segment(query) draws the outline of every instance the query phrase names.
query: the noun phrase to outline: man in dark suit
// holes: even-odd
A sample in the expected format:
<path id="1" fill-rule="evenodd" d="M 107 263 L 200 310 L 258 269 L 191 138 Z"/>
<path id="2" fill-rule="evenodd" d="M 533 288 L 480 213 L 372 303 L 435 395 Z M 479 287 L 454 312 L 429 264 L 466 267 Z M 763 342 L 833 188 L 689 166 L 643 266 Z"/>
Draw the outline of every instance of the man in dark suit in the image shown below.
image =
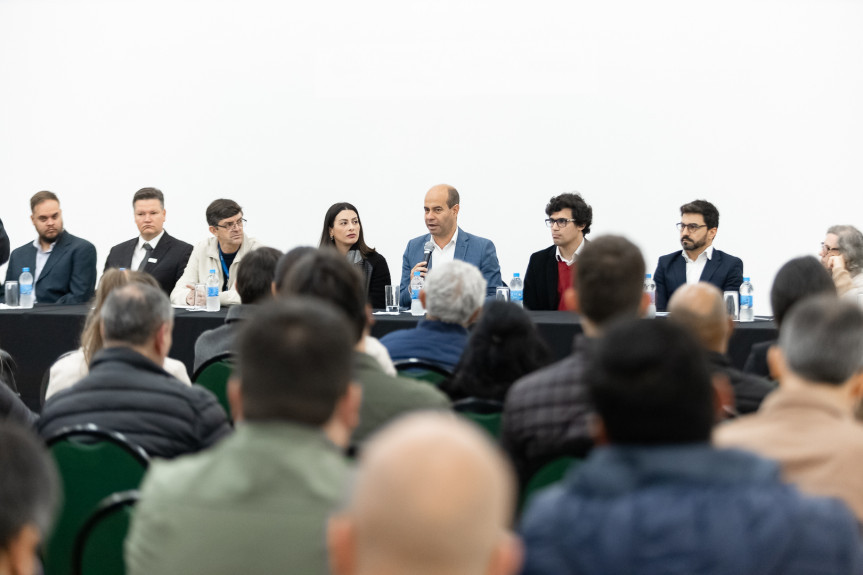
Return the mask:
<path id="1" fill-rule="evenodd" d="M 164 292 L 170 294 L 177 281 L 182 275 L 194 246 L 171 236 L 163 228 L 166 216 L 163 193 L 155 188 L 143 188 L 133 195 L 133 205 L 136 224 L 141 236 L 114 246 L 110 251 L 105 264 L 105 272 L 110 268 L 124 268 L 146 272 L 154 276 Z"/>
<path id="2" fill-rule="evenodd" d="M 544 220 L 551 230 L 553 245 L 531 255 L 524 282 L 524 307 L 533 310 L 565 310 L 562 295 L 572 284 L 572 274 L 570 269 L 587 241 L 584 236 L 589 233 L 592 220 L 592 209 L 579 194 L 566 193 L 551 198 L 545 209 L 548 219 Z"/>
<path id="3" fill-rule="evenodd" d="M 3 225 L 2 220 L 0 220 L 0 265 L 2 265 L 8 261 L 10 253 L 10 241 Z"/>
<path id="4" fill-rule="evenodd" d="M 680 243 L 684 249 L 660 257 L 653 277 L 656 287 L 656 310 L 666 311 L 668 301 L 676 289 L 686 283 L 708 282 L 716 286 L 722 291 L 738 291 L 743 279 L 743 263 L 741 259 L 713 248 L 712 243 L 718 231 L 719 213 L 714 205 L 704 200 L 697 200 L 681 206 L 681 222 L 676 225 L 680 231 Z"/>
<path id="5" fill-rule="evenodd" d="M 410 282 L 415 271 L 419 271 L 424 278 L 430 267 L 436 262 L 458 260 L 468 262 L 479 268 L 487 283 L 487 296 L 494 297 L 497 287 L 504 285 L 500 273 L 500 268 L 495 247 L 492 241 L 463 231 L 456 223 L 460 207 L 460 199 L 458 191 L 452 186 L 442 184 L 432 187 L 426 194 L 424 203 L 425 221 L 429 234 L 417 237 L 408 242 L 403 257 L 400 291 L 400 305 L 406 307 L 411 305 Z M 424 259 L 425 245 L 430 242 L 432 249 L 432 258 L 427 266 Z"/>
<path id="6" fill-rule="evenodd" d="M 37 302 L 44 303 L 75 304 L 87 302 L 94 294 L 96 278 L 96 249 L 90 242 L 72 235 L 64 229 L 61 209 L 57 196 L 49 191 L 40 191 L 31 198 L 31 218 L 38 235 L 36 240 L 19 247 L 12 252 L 7 269 L 6 281 L 18 280 L 23 268 L 28 267 L 34 278 L 34 291 Z"/>

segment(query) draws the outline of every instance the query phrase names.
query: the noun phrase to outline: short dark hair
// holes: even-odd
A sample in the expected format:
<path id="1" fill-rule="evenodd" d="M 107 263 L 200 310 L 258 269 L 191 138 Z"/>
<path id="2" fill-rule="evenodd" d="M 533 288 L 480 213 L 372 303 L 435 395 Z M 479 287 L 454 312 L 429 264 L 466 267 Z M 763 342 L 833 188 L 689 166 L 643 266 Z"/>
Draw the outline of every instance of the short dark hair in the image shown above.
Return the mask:
<path id="1" fill-rule="evenodd" d="M 809 296 L 821 294 L 837 296 L 837 290 L 830 274 L 814 256 L 803 256 L 788 261 L 780 268 L 774 279 L 770 296 L 774 319 L 777 327 L 781 327 L 784 317 L 796 303 Z"/>
<path id="2" fill-rule="evenodd" d="M 239 263 L 236 278 L 236 285 L 242 304 L 253 304 L 258 303 L 271 295 L 276 264 L 282 255 L 282 251 L 269 247 L 260 247 L 247 254 Z"/>
<path id="3" fill-rule="evenodd" d="M 711 203 L 705 200 L 695 200 L 680 207 L 680 211 L 681 215 L 686 214 L 701 214 L 708 229 L 718 228 L 719 224 L 719 213 L 717 208 Z"/>
<path id="4" fill-rule="evenodd" d="M 572 217 L 575 221 L 576 225 L 585 225 L 581 233 L 585 236 L 590 233 L 590 227 L 592 223 L 592 207 L 586 203 L 580 194 L 576 193 L 565 193 L 551 198 L 545 209 L 546 215 L 550 216 L 554 213 L 567 208 L 571 209 Z"/>
<path id="5" fill-rule="evenodd" d="M 639 248 L 622 236 L 605 235 L 587 243 L 573 266 L 573 287 L 576 291 L 582 314 L 597 325 L 604 325 L 620 317 L 632 317 L 637 316 L 642 297 L 645 273 L 645 264 Z"/>
<path id="6" fill-rule="evenodd" d="M 366 325 L 366 299 L 360 273 L 356 267 L 335 251 L 318 249 L 301 257 L 291 268 L 284 279 L 279 290 L 279 297 L 301 295 L 314 296 L 335 306 L 345 314 L 351 325 L 355 343 L 361 339 Z"/>
<path id="7" fill-rule="evenodd" d="M 863 369 L 863 312 L 856 303 L 821 295 L 806 298 L 791 309 L 780 331 L 779 344 L 790 371 L 811 382 L 839 385 L 843 384 L 853 375 Z"/>
<path id="8" fill-rule="evenodd" d="M 548 364 L 551 358 L 549 350 L 527 312 L 523 308 L 506 301 L 489 301 L 484 305 L 479 321 L 474 325 L 464 351 L 451 379 L 440 386 L 453 398 L 477 397 L 494 400 L 503 401 L 509 388 L 515 380 Z"/>
<path id="9" fill-rule="evenodd" d="M 206 217 L 208 225 L 212 226 L 216 226 L 223 220 L 234 216 L 242 212 L 242 207 L 235 201 L 228 199 L 217 199 L 210 203 L 206 210 Z"/>
<path id="10" fill-rule="evenodd" d="M 31 212 L 32 213 L 38 205 L 45 201 L 52 200 L 59 202 L 58 198 L 53 192 L 49 191 L 40 191 L 33 195 L 30 200 Z"/>
<path id="11" fill-rule="evenodd" d="M 59 495 L 59 480 L 56 468 L 43 443 L 28 430 L 10 421 L 2 421 L 0 425 L 0 549 L 7 549 L 12 540 L 17 536 L 26 525 L 33 524 L 37 526 L 46 538 L 52 524 Z"/>
<path id="12" fill-rule="evenodd" d="M 321 426 L 330 418 L 339 398 L 344 395 L 352 377 L 353 344 L 346 318 L 342 313 L 329 304 L 315 298 L 295 297 L 288 300 L 266 302 L 250 320 L 243 322 L 237 343 L 238 353 L 236 371 L 242 382 L 243 415 L 249 421 L 274 420 L 286 420 L 308 425 Z"/>
<path id="13" fill-rule="evenodd" d="M 364 258 L 376 252 L 375 248 L 371 248 L 365 243 L 364 236 L 364 230 L 359 212 L 356 207 L 347 202 L 339 202 L 331 206 L 326 212 L 321 236 L 319 244 L 319 247 L 334 247 L 335 243 L 329 234 L 329 229 L 334 227 L 336 218 L 339 213 L 346 210 L 355 212 L 359 225 L 359 231 L 355 245 L 356 248 Z"/>
<path id="14" fill-rule="evenodd" d="M 277 263 L 274 274 L 275 287 L 277 292 L 281 292 L 286 278 L 297 262 L 305 256 L 316 252 L 318 248 L 307 246 L 300 246 L 292 249 L 282 255 Z"/>
<path id="15" fill-rule="evenodd" d="M 101 323 L 105 341 L 120 342 L 132 345 L 140 345 L 147 342 L 163 324 L 173 321 L 173 310 L 166 294 L 157 287 L 137 282 L 128 284 L 112 291 L 106 298 L 101 310 Z"/>
<path id="16" fill-rule="evenodd" d="M 681 326 L 660 319 L 623 321 L 612 326 L 598 342 L 588 361 L 585 377 L 597 412 L 603 421 L 608 438 L 612 443 L 644 445 L 678 444 L 709 441 L 714 421 L 713 391 L 705 354 L 697 340 Z"/>
<path id="17" fill-rule="evenodd" d="M 164 196 L 161 190 L 151 187 L 145 187 L 136 192 L 133 197 L 133 208 L 137 201 L 155 199 L 159 200 L 161 206 L 164 210 Z"/>

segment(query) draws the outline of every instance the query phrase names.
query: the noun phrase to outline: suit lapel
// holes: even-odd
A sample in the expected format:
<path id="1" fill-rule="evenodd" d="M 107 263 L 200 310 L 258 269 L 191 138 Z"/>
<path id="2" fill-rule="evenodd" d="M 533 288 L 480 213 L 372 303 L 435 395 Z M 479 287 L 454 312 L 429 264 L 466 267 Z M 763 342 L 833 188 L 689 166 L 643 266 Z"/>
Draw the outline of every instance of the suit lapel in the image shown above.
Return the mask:
<path id="1" fill-rule="evenodd" d="M 155 264 L 148 261 L 145 267 L 145 272 L 158 266 L 171 247 L 171 241 L 172 239 L 167 232 L 165 232 L 156 247 L 151 254 L 151 258 L 156 259 Z"/>
<path id="2" fill-rule="evenodd" d="M 713 274 L 721 266 L 721 256 L 719 251 L 714 249 L 711 259 L 708 260 L 699 279 L 703 282 L 709 282 Z"/>
<path id="3" fill-rule="evenodd" d="M 454 259 L 465 261 L 465 257 L 468 246 L 469 239 L 468 234 L 464 232 L 458 227 L 458 236 L 454 252 Z"/>
<path id="4" fill-rule="evenodd" d="M 687 283 L 686 268 L 686 263 L 682 251 L 672 260 L 670 268 L 671 276 L 671 281 L 666 283 L 669 285 L 681 286 Z"/>
<path id="5" fill-rule="evenodd" d="M 45 264 L 40 273 L 39 278 L 36 280 L 36 284 L 45 277 L 47 277 L 57 261 L 63 257 L 69 246 L 68 236 L 68 232 L 64 231 L 59 237 L 50 254 Z M 34 272 L 35 270 L 35 251 L 34 253 Z"/>

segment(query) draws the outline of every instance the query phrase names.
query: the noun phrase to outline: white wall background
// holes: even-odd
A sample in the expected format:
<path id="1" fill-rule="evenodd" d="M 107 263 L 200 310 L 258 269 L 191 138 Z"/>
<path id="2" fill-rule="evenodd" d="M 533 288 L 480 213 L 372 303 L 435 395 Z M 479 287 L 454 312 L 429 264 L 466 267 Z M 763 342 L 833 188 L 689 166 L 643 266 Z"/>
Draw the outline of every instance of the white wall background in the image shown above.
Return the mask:
<path id="1" fill-rule="evenodd" d="M 385 255 L 396 278 L 406 240 L 424 232 L 421 201 L 429 186 L 446 181 L 462 193 L 461 227 L 496 241 L 504 278 L 525 270 L 530 253 L 550 244 L 542 209 L 550 196 L 577 189 L 594 208 L 593 234 L 622 233 L 640 244 L 651 272 L 659 255 L 678 249 L 678 206 L 699 197 L 717 204 L 722 216 L 716 247 L 742 257 L 757 289 L 756 312 L 769 313 L 768 293 L 776 269 L 790 257 L 816 252 L 828 224 L 863 224 L 863 2 L 846 0 L 606 1 L 427 1 L 397 0 L 289 2 L 270 0 L 1 0 L 0 5 L 0 213 L 15 247 L 33 239 L 28 200 L 38 190 L 49 189 L 60 195 L 67 229 L 97 245 L 101 266 L 110 246 L 136 235 L 129 199 L 139 187 L 155 186 L 166 192 L 169 232 L 193 243 L 207 234 L 203 210 L 212 199 L 229 196 L 244 205 L 249 233 L 280 249 L 317 242 L 325 209 L 338 200 L 358 205 L 369 243 Z"/>

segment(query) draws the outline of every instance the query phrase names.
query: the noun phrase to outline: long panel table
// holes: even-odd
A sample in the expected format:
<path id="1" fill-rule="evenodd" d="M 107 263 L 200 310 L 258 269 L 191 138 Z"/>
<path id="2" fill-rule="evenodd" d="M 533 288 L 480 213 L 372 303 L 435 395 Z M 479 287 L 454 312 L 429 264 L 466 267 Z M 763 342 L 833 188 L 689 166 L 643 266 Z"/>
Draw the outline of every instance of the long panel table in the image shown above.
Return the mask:
<path id="1" fill-rule="evenodd" d="M 64 306 L 39 304 L 31 310 L 11 309 L 0 309 L 0 347 L 10 353 L 17 363 L 16 381 L 23 399 L 31 409 L 40 410 L 40 389 L 43 376 L 53 362 L 61 355 L 78 347 L 79 335 L 89 309 L 86 305 Z M 213 313 L 176 309 L 171 356 L 183 362 L 191 375 L 194 356 L 194 344 L 200 332 L 217 327 L 223 323 L 226 309 Z M 529 312 L 541 335 L 549 345 L 555 358 L 562 358 L 570 352 L 574 335 L 582 331 L 577 315 L 565 312 L 548 311 L 544 312 Z M 734 364 L 741 368 L 753 343 L 777 338 L 773 321 L 758 319 L 754 323 L 738 323 L 731 341 L 729 351 Z M 380 337 L 392 331 L 414 327 L 419 318 L 404 312 L 398 315 L 375 315 L 371 334 Z"/>

